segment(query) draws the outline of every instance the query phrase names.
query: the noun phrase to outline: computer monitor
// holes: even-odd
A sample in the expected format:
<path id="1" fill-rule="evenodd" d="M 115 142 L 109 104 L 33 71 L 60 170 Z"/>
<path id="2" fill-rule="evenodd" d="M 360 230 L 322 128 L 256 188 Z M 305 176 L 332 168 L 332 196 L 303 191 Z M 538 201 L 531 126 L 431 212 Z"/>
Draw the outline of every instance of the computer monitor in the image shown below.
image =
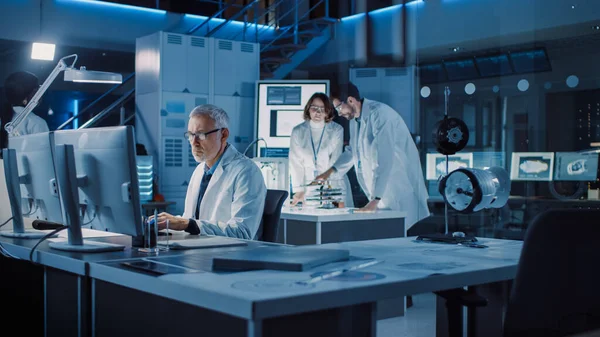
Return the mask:
<path id="1" fill-rule="evenodd" d="M 54 168 L 51 133 L 46 132 L 14 137 L 9 140 L 9 149 L 5 149 L 4 166 L 7 189 L 13 217 L 13 231 L 1 231 L 1 236 L 36 239 L 47 235 L 48 231 L 25 230 L 23 217 L 44 220 L 59 223 L 63 222 L 59 197 L 56 185 L 56 176 Z"/>
<path id="2" fill-rule="evenodd" d="M 512 155 L 510 179 L 514 181 L 520 180 L 527 181 L 551 181 L 553 177 L 554 161 L 554 153 L 550 152 L 514 152 Z"/>
<path id="3" fill-rule="evenodd" d="M 304 122 L 304 111 L 302 110 L 278 109 L 280 110 L 271 110 L 271 118 L 270 137 L 290 137 L 292 132 L 293 128 L 300 124 Z"/>
<path id="4" fill-rule="evenodd" d="M 124 249 L 123 246 L 84 241 L 81 238 L 81 226 L 88 226 L 94 229 L 137 237 L 142 236 L 142 216 L 136 160 L 134 129 L 130 126 L 110 127 L 55 131 L 54 136 L 56 147 L 56 169 L 60 194 L 66 221 L 69 228 L 69 242 L 51 242 L 51 248 L 73 251 L 103 251 Z M 80 217 L 81 212 L 84 216 Z"/>
<path id="5" fill-rule="evenodd" d="M 9 199 L 8 194 L 6 183 L 6 179 L 0 178 L 0 224 L 6 222 L 8 223 L 10 218 L 12 217 L 11 206 Z M 0 159 L 0 177 L 5 177 L 6 177 L 4 167 L 4 163 L 3 159 Z"/>
<path id="6" fill-rule="evenodd" d="M 554 180 L 559 181 L 596 181 L 598 174 L 598 153 L 559 152 L 558 152 L 555 155 L 556 164 L 555 165 Z"/>
<path id="7" fill-rule="evenodd" d="M 426 180 L 438 180 L 439 176 L 446 176 L 446 156 L 439 153 L 426 153 Z M 473 168 L 473 153 L 456 153 L 456 154 L 448 156 L 448 173 L 460 168 Z"/>

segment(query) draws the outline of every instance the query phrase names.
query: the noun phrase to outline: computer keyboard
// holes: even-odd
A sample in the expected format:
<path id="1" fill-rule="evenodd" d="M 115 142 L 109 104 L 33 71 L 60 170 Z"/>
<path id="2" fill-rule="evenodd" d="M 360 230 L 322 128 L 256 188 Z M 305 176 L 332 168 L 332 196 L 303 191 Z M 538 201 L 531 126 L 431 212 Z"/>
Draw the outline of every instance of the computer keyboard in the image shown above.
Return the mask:
<path id="1" fill-rule="evenodd" d="M 167 246 L 171 249 L 191 249 L 210 248 L 214 248 L 234 246 L 245 246 L 248 244 L 246 242 L 239 240 L 225 237 L 215 236 L 202 236 L 192 239 L 182 239 L 163 241 L 159 241 L 157 244 L 161 246 Z"/>

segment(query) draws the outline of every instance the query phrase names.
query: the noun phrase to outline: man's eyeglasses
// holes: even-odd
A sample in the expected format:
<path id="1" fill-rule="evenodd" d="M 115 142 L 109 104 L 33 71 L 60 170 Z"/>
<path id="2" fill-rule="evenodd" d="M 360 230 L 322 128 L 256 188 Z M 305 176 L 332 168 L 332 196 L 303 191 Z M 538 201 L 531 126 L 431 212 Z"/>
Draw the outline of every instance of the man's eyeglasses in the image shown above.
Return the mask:
<path id="1" fill-rule="evenodd" d="M 340 100 L 340 103 L 338 105 L 334 106 L 334 108 L 338 113 L 338 115 L 341 111 L 342 105 L 346 103 L 346 100 Z"/>
<path id="2" fill-rule="evenodd" d="M 325 113 L 325 107 L 318 106 L 314 105 L 310 105 L 309 109 L 310 109 L 311 112 L 317 113 Z"/>
<path id="3" fill-rule="evenodd" d="M 192 141 L 197 138 L 198 139 L 201 141 L 202 141 L 206 140 L 207 136 L 211 134 L 219 131 L 223 129 L 222 128 L 219 128 L 212 130 L 205 133 L 197 132 L 199 133 L 185 132 L 184 136 L 186 140 Z"/>

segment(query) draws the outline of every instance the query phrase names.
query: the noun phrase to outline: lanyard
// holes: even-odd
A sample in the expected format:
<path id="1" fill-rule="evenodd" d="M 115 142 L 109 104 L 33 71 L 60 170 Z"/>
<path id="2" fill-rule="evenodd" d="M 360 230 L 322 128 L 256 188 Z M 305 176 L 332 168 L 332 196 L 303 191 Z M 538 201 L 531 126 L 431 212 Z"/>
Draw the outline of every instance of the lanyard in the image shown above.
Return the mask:
<path id="1" fill-rule="evenodd" d="M 325 124 L 319 141 L 318 147 L 315 149 L 314 141 L 312 135 L 312 130 L 310 130 L 312 150 L 313 150 L 313 154 L 315 169 L 316 171 L 317 163 L 317 156 L 320 149 L 324 134 L 325 129 L 327 124 Z"/>

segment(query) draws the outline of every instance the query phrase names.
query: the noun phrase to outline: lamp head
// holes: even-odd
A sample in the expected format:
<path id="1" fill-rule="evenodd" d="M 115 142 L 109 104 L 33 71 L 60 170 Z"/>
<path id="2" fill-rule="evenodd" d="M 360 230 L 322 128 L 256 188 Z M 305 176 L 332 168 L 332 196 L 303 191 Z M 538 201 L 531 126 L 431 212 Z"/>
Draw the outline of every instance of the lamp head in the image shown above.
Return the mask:
<path id="1" fill-rule="evenodd" d="M 96 71 L 88 71 L 85 67 L 81 67 L 78 69 L 71 67 L 67 67 L 64 72 L 64 80 L 68 81 L 84 83 L 97 83 L 118 84 L 122 84 L 122 75 L 117 73 Z"/>

